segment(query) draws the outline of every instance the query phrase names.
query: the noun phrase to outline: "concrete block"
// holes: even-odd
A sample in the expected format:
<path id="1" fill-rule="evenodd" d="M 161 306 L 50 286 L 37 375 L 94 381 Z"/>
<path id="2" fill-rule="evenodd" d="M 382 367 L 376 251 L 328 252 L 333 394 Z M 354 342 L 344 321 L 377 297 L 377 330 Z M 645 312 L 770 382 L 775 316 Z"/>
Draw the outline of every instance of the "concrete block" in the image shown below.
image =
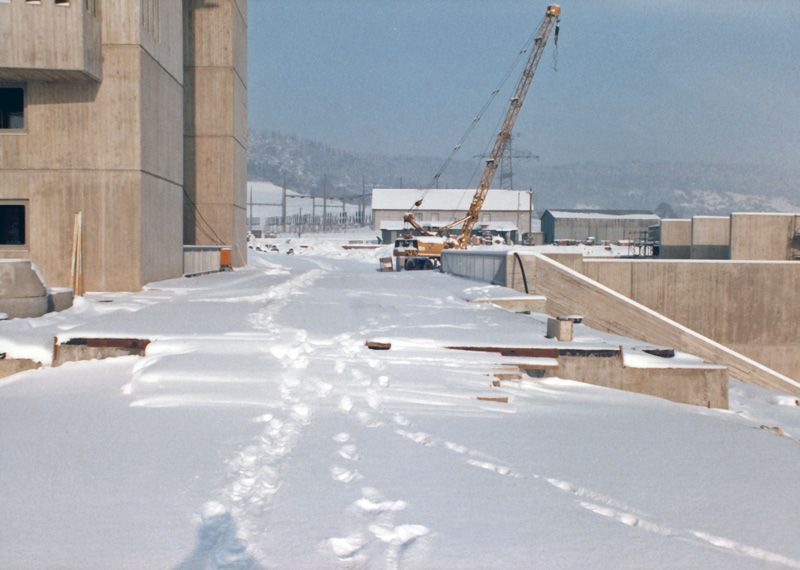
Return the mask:
<path id="1" fill-rule="evenodd" d="M 559 341 L 572 341 L 573 337 L 573 320 L 565 320 L 554 318 L 548 318 L 546 338 L 553 338 Z"/>
<path id="2" fill-rule="evenodd" d="M 74 290 L 67 288 L 48 288 L 48 312 L 56 311 L 56 312 L 65 310 L 72 307 L 74 299 Z"/>
<path id="3" fill-rule="evenodd" d="M 47 291 L 31 261 L 26 259 L 10 259 L 6 260 L 0 260 L 0 298 L 10 297 L 15 298 L 38 297 L 47 296 Z"/>
<path id="4" fill-rule="evenodd" d="M 20 318 L 28 318 L 39 317 L 48 312 L 48 295 L 44 295 L 37 297 L 24 297 L 22 298 L 0 297 L 0 313 L 6 313 L 9 319 Z"/>

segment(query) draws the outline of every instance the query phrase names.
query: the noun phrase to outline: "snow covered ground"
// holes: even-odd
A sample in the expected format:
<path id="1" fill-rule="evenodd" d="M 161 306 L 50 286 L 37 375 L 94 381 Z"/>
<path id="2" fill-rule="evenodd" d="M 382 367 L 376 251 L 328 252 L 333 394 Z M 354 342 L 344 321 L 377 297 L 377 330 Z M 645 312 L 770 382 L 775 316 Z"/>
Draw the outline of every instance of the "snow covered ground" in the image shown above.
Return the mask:
<path id="1" fill-rule="evenodd" d="M 140 293 L 89 294 L 66 312 L 0 323 L 0 352 L 49 361 L 53 337 L 113 336 L 151 339 L 146 356 L 63 364 L 0 379 L 0 568 L 39 569 L 484 568 L 800 568 L 799 407 L 795 398 L 732 382 L 730 411 L 710 410 L 560 379 L 528 380 L 492 388 L 489 373 L 504 361 L 497 355 L 446 350 L 451 343 L 521 343 L 544 336 L 543 317 L 519 315 L 465 300 L 508 295 L 508 291 L 432 272 L 379 273 L 377 260 L 386 250 L 343 250 L 340 243 L 363 236 L 340 234 L 328 240 L 317 237 L 277 241 L 280 253 L 249 252 L 249 267 L 229 273 L 153 283 Z M 391 350 L 368 350 L 365 340 L 391 341 Z M 582 326 L 579 336 L 588 343 L 596 334 Z M 507 404 L 477 398 L 507 396 Z"/>

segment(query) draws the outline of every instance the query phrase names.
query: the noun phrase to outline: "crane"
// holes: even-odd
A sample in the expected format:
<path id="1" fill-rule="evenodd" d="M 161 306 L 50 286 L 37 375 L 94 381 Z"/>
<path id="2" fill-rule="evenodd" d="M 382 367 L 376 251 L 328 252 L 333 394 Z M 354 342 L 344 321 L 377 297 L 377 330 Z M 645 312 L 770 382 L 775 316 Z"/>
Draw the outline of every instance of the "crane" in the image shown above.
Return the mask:
<path id="1" fill-rule="evenodd" d="M 465 249 L 475 225 L 504 152 L 511 138 L 511 134 L 552 30 L 555 28 L 554 42 L 557 46 L 561 8 L 556 3 L 548 6 L 522 74 L 518 82 L 491 152 L 488 157 L 479 183 L 465 216 L 439 228 L 439 235 L 424 229 L 414 218 L 412 213 L 407 213 L 403 219 L 421 233 L 420 238 L 439 238 L 441 242 L 423 239 L 413 239 L 399 240 L 395 247 L 395 255 L 410 257 L 421 257 L 429 259 L 405 264 L 407 268 L 419 269 L 431 267 L 441 256 L 441 250 L 449 248 Z M 463 224 L 460 234 L 455 241 L 440 235 L 459 224 Z M 415 202 L 415 207 L 421 206 L 422 200 Z"/>

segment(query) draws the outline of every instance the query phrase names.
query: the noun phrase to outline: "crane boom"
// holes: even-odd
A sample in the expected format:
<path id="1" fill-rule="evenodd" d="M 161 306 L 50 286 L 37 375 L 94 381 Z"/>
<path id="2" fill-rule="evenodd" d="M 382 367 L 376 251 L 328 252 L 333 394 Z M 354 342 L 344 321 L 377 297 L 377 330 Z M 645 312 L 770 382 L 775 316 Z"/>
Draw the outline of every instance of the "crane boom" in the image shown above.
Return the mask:
<path id="1" fill-rule="evenodd" d="M 469 238 L 478 218 L 487 194 L 499 165 L 499 161 L 507 145 L 532 79 L 540 61 L 550 34 L 559 19 L 561 8 L 554 4 L 548 7 L 522 75 L 519 80 L 493 147 L 488 159 L 475 194 L 465 217 L 449 225 L 453 226 L 463 222 L 463 228 L 457 240 L 459 250 L 466 248 Z M 556 32 L 556 43 L 558 37 Z"/>
<path id="2" fill-rule="evenodd" d="M 440 262 L 442 250 L 452 248 L 465 249 L 477 221 L 502 156 L 509 142 L 514 125 L 553 28 L 555 27 L 555 44 L 558 40 L 558 24 L 561 10 L 558 5 L 554 4 L 548 6 L 521 77 L 517 85 L 491 153 L 488 159 L 477 189 L 465 216 L 438 228 L 438 234 L 428 230 L 415 220 L 411 211 L 404 216 L 404 221 L 418 231 L 418 237 L 413 237 L 410 233 L 403 238 L 396 240 L 393 255 L 398 258 L 405 258 L 405 269 L 428 269 L 437 266 Z M 448 230 L 463 223 L 461 232 L 456 240 L 449 237 Z M 421 198 L 413 205 L 418 208 L 422 202 Z"/>

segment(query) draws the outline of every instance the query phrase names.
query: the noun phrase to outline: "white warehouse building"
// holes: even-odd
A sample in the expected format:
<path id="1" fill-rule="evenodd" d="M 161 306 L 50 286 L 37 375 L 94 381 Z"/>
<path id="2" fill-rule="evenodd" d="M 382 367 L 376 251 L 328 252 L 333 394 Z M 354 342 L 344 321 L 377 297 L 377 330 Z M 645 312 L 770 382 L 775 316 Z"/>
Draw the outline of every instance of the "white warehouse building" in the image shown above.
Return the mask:
<path id="1" fill-rule="evenodd" d="M 426 191 L 422 189 L 396 188 L 375 188 L 372 193 L 373 228 L 380 231 L 383 222 L 402 222 L 406 213 L 413 211 L 414 217 L 420 224 L 442 225 L 465 216 L 475 193 L 475 189 L 433 189 Z M 531 194 L 527 191 L 491 189 L 488 192 L 480 214 L 479 222 L 484 223 L 508 222 L 514 224 L 522 232 L 528 231 L 533 209 Z M 420 199 L 424 200 L 418 208 L 414 208 L 414 204 Z"/>

